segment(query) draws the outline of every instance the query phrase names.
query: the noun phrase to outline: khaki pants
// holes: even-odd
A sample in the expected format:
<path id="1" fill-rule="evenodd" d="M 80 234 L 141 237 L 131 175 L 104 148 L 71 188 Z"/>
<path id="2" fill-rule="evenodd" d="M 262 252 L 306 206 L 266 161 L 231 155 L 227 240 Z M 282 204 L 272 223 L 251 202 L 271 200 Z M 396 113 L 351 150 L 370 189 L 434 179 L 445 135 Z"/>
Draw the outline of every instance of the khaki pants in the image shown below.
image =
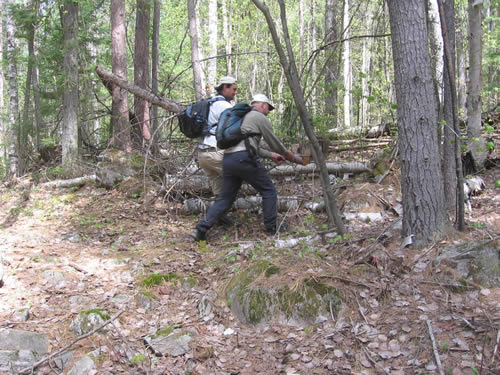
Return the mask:
<path id="1" fill-rule="evenodd" d="M 217 151 L 208 152 L 198 151 L 198 157 L 199 165 L 204 171 L 208 178 L 210 186 L 215 196 L 216 196 L 221 192 L 222 188 L 222 163 L 224 155 L 224 150 L 219 150 Z"/>

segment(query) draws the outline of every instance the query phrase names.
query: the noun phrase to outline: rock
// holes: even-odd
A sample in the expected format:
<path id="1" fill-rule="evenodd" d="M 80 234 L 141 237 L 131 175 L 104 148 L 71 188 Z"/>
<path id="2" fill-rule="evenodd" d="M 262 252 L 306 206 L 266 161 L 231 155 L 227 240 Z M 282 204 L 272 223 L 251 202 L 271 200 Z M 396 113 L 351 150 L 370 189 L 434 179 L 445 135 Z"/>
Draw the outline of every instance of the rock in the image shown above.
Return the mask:
<path id="1" fill-rule="evenodd" d="M 54 360 L 55 365 L 61 370 L 65 370 L 68 366 L 68 365 L 71 361 L 73 359 L 74 351 L 68 351 L 70 352 L 65 352 L 55 357 Z"/>
<path id="2" fill-rule="evenodd" d="M 57 286 L 62 286 L 65 280 L 65 277 L 63 273 L 59 271 L 49 270 L 42 272 L 42 277 L 47 283 L 50 286 L 56 287 Z"/>
<path id="3" fill-rule="evenodd" d="M 13 320 L 15 321 L 19 321 L 23 322 L 28 321 L 29 317 L 30 317 L 29 308 L 24 308 L 14 312 L 13 316 Z"/>
<path id="4" fill-rule="evenodd" d="M 71 308 L 71 312 L 73 313 L 77 313 L 77 312 L 82 310 L 82 308 L 89 309 L 96 308 L 96 306 L 94 302 L 89 297 L 78 295 L 77 295 L 69 297 L 69 301 Z"/>
<path id="5" fill-rule="evenodd" d="M 88 355 L 84 355 L 83 357 L 78 360 L 68 372 L 67 375 L 87 375 L 90 371 L 96 367 L 94 362 Z"/>
<path id="6" fill-rule="evenodd" d="M 135 297 L 135 301 L 138 308 L 142 308 L 146 311 L 150 311 L 153 309 L 156 302 L 155 298 L 154 298 L 153 294 L 146 292 L 139 292 Z"/>
<path id="7" fill-rule="evenodd" d="M 129 177 L 134 177 L 142 172 L 144 165 L 144 160 L 140 155 L 129 153 L 120 150 L 112 149 L 103 153 L 98 157 L 102 160 L 97 164 L 96 175 L 98 185 L 109 189 L 115 188 L 117 184 Z"/>
<path id="8" fill-rule="evenodd" d="M 0 329 L 0 371 L 8 372 L 12 368 L 19 370 L 23 368 L 32 366 L 37 361 L 48 353 L 48 345 L 49 341 L 47 335 L 33 332 L 11 329 Z"/>
<path id="9" fill-rule="evenodd" d="M 332 314 L 337 315 L 341 306 L 341 301 L 338 291 L 326 285 L 306 278 L 298 287 L 285 277 L 279 278 L 280 268 L 269 261 L 260 261 L 235 275 L 226 288 L 226 297 L 230 304 L 231 311 L 245 324 L 258 325 L 269 321 L 276 320 L 283 324 L 306 327 L 319 321 L 323 321 Z"/>
<path id="10" fill-rule="evenodd" d="M 184 354 L 190 350 L 189 343 L 192 339 L 191 334 L 184 332 L 180 329 L 170 327 L 156 332 L 153 336 L 148 336 L 143 339 L 145 343 L 153 352 L 156 356 L 169 356 L 176 357 Z"/>
<path id="11" fill-rule="evenodd" d="M 496 240 L 488 240 L 484 241 L 473 241 L 450 246 L 443 250 L 443 252 L 437 257 L 436 262 L 440 266 L 442 272 L 435 275 L 447 282 L 456 283 L 456 275 L 450 274 L 446 268 L 450 268 L 465 279 L 484 286 L 490 288 L 500 287 L 500 243 Z"/>
<path id="12" fill-rule="evenodd" d="M 105 322 L 105 321 L 110 319 L 110 317 L 106 310 L 100 309 L 92 309 L 90 310 L 82 311 L 74 318 L 70 324 L 70 330 L 78 336 L 89 332 Z M 107 328 L 103 326 L 102 330 L 103 332 L 107 331 Z"/>

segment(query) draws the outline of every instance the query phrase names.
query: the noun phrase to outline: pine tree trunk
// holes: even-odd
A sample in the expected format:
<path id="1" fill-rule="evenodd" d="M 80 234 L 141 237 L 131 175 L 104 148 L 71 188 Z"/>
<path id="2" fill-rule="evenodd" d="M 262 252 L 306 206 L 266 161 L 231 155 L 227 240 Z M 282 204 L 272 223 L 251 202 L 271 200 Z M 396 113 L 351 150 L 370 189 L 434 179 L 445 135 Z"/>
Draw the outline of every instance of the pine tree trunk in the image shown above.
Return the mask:
<path id="1" fill-rule="evenodd" d="M 79 153 L 78 146 L 78 133 L 79 129 L 78 120 L 79 91 L 78 76 L 78 3 L 74 2 L 65 2 L 60 8 L 60 12 L 63 31 L 64 43 L 64 70 L 65 76 L 63 96 L 64 112 L 63 110 L 62 147 L 62 166 L 68 171 L 75 171 L 75 167 L 78 160 Z"/>
<path id="2" fill-rule="evenodd" d="M 135 40 L 134 75 L 134 84 L 139 87 L 145 89 L 149 88 L 149 34 L 150 12 L 150 0 L 137 0 L 136 5 L 136 17 Z M 148 102 L 139 97 L 134 96 L 134 110 L 138 126 L 142 134 L 143 147 L 150 142 L 151 134 Z"/>
<path id="3" fill-rule="evenodd" d="M 127 80 L 126 37 L 125 12 L 125 4 L 124 0 L 111 0 L 111 7 L 112 46 L 112 71 L 114 75 L 121 79 Z M 131 151 L 131 141 L 129 119 L 128 94 L 126 90 L 115 84 L 112 88 L 112 127 L 113 135 L 112 144 L 119 149 L 125 151 Z"/>
<path id="4" fill-rule="evenodd" d="M 18 139 L 19 123 L 20 119 L 19 114 L 19 105 L 17 79 L 17 42 L 15 38 L 16 26 L 10 10 L 8 10 L 6 24 L 7 32 L 6 47 L 8 68 L 7 71 L 8 88 L 9 96 L 9 111 L 7 136 L 9 168 L 9 179 L 14 181 L 18 174 Z"/>
<path id="5" fill-rule="evenodd" d="M 401 172 L 401 187 L 403 199 L 403 237 L 412 236 L 414 245 L 422 246 L 441 237 L 448 227 L 448 220 L 444 202 L 443 182 L 437 137 L 437 122 L 430 61 L 426 23 L 425 4 L 419 0 L 408 0 L 404 2 L 397 0 L 388 0 L 392 38 L 396 93 L 398 108 L 398 120 Z"/>
<path id="6" fill-rule="evenodd" d="M 195 94 L 195 98 L 197 101 L 202 99 L 204 97 L 205 93 L 202 82 L 203 80 L 202 76 L 202 72 L 200 60 L 200 53 L 198 41 L 197 20 L 196 15 L 195 0 L 187 0 L 188 9 L 189 27 L 189 33 L 191 41 L 191 58 L 193 69 L 193 75 Z"/>
<path id="7" fill-rule="evenodd" d="M 443 152 L 442 156 L 443 164 L 444 190 L 446 201 L 446 206 L 448 210 L 454 210 L 457 202 L 456 197 L 457 182 L 455 152 L 455 142 L 460 141 L 455 138 L 454 123 L 454 116 L 452 104 L 452 93 L 450 81 L 447 78 L 449 73 L 447 63 L 444 66 L 444 104 L 443 109 L 444 113 L 443 146 Z M 455 32 L 454 9 L 454 0 L 444 0 L 443 3 L 444 16 L 446 20 L 446 33 L 448 40 L 452 61 L 455 61 Z"/>
<path id="8" fill-rule="evenodd" d="M 483 168 L 487 158 L 486 145 L 485 137 L 482 136 L 481 127 L 482 101 L 481 95 L 482 83 L 482 36 L 483 32 L 482 27 L 482 16 L 483 6 L 481 1 L 476 6 L 474 0 L 469 0 L 468 14 L 469 18 L 469 72 L 467 106 L 468 151 L 471 154 L 475 171 L 479 171 Z"/>
<path id="9" fill-rule="evenodd" d="M 466 62 L 467 58 L 466 45 L 466 32 L 462 25 L 467 24 L 464 20 L 466 16 L 464 6 L 459 4 L 456 8 L 456 12 L 455 12 L 458 22 L 456 33 L 457 72 L 457 83 L 458 105 L 458 114 L 460 119 L 465 121 L 467 110 L 467 76 L 466 69 L 467 71 Z"/>
<path id="10" fill-rule="evenodd" d="M 4 93 L 5 80 L 4 71 L 4 66 L 2 63 L 0 66 L 0 125 L 0 136 L 1 152 L 0 156 L 5 163 L 7 162 L 6 133 L 7 127 L 4 121 L 4 117 L 6 114 L 5 102 L 3 93 Z M 5 12 L 4 5 L 3 1 L 0 5 L 0 56 L 4 56 L 4 43 L 5 39 L 4 30 L 4 22 Z M 0 169 L 3 169 L 2 166 L 0 166 Z"/>

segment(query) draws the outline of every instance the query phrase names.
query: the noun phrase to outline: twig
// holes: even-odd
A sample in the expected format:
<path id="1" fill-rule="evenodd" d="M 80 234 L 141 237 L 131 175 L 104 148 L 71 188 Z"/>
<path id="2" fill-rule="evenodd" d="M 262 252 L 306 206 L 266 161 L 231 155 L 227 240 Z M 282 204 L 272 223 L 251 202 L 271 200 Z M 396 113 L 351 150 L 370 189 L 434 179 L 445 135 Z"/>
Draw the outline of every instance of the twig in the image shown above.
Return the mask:
<path id="1" fill-rule="evenodd" d="M 466 319 L 462 317 L 453 315 L 451 316 L 455 319 L 458 319 L 463 320 L 468 327 L 475 331 L 476 331 L 476 328 Z"/>
<path id="2" fill-rule="evenodd" d="M 319 278 L 328 278 L 337 280 L 354 284 L 355 285 L 366 287 L 366 288 L 371 289 L 371 288 L 369 285 L 362 283 L 349 279 L 336 276 L 328 275 L 320 275 Z"/>
<path id="3" fill-rule="evenodd" d="M 490 365 L 493 364 L 493 363 L 495 359 L 498 348 L 498 346 L 500 339 L 500 328 L 497 332 L 496 342 L 495 345 L 491 361 Z"/>
<path id="4" fill-rule="evenodd" d="M 43 358 L 34 364 L 30 367 L 25 368 L 20 371 L 19 374 L 25 374 L 32 373 L 34 370 L 36 368 L 45 362 L 53 358 L 66 350 L 79 341 L 90 336 L 115 320 L 126 310 L 121 310 L 115 315 L 91 331 L 85 334 L 78 337 L 62 348 L 51 354 Z"/>
<path id="5" fill-rule="evenodd" d="M 355 295 L 356 301 L 357 302 L 359 311 L 364 320 L 365 320 L 366 324 L 370 325 L 369 324 L 366 317 L 363 312 L 362 309 L 362 308 L 358 300 L 357 295 Z"/>
<path id="6" fill-rule="evenodd" d="M 76 264 L 73 262 L 67 262 L 66 264 L 71 267 L 78 271 L 83 273 L 86 274 L 87 272 L 87 271 L 80 267 Z"/>
<path id="7" fill-rule="evenodd" d="M 385 373 L 389 375 L 390 373 L 382 366 L 375 361 L 370 355 L 368 349 L 367 350 L 364 346 L 362 347 L 368 359 L 374 366 L 382 369 Z"/>
<path id="8" fill-rule="evenodd" d="M 430 338 L 432 343 L 433 351 L 438 369 L 440 375 L 445 375 L 442 366 L 437 347 L 430 320 L 426 320 L 426 321 L 428 328 Z"/>

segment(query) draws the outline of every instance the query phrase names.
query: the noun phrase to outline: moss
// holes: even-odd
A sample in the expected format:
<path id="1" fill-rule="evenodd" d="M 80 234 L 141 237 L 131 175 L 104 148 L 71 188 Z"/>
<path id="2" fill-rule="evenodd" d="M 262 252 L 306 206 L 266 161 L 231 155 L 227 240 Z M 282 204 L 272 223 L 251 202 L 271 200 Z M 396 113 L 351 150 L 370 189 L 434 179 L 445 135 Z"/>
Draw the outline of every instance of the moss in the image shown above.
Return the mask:
<path id="1" fill-rule="evenodd" d="M 147 277 L 141 281 L 142 285 L 148 288 L 154 285 L 160 285 L 164 282 L 174 281 L 174 282 L 180 279 L 180 278 L 177 274 L 173 273 L 168 273 L 170 274 L 153 274 Z"/>
<path id="2" fill-rule="evenodd" d="M 141 294 L 151 299 L 156 299 L 156 298 L 153 293 L 147 291 L 143 291 L 139 294 Z"/>
<path id="3" fill-rule="evenodd" d="M 98 308 L 94 309 L 91 309 L 79 312 L 82 317 L 87 317 L 92 314 L 96 314 L 100 316 L 104 321 L 106 321 L 110 319 L 110 315 L 108 314 L 106 310 Z"/>
<path id="4" fill-rule="evenodd" d="M 157 338 L 161 336 L 167 336 L 171 334 L 176 329 L 180 328 L 180 325 L 176 324 L 173 325 L 159 330 L 151 337 L 153 338 Z"/>
<path id="5" fill-rule="evenodd" d="M 271 277 L 271 276 L 279 273 L 280 269 L 280 268 L 273 264 L 270 264 L 265 271 L 265 275 L 267 278 Z"/>

